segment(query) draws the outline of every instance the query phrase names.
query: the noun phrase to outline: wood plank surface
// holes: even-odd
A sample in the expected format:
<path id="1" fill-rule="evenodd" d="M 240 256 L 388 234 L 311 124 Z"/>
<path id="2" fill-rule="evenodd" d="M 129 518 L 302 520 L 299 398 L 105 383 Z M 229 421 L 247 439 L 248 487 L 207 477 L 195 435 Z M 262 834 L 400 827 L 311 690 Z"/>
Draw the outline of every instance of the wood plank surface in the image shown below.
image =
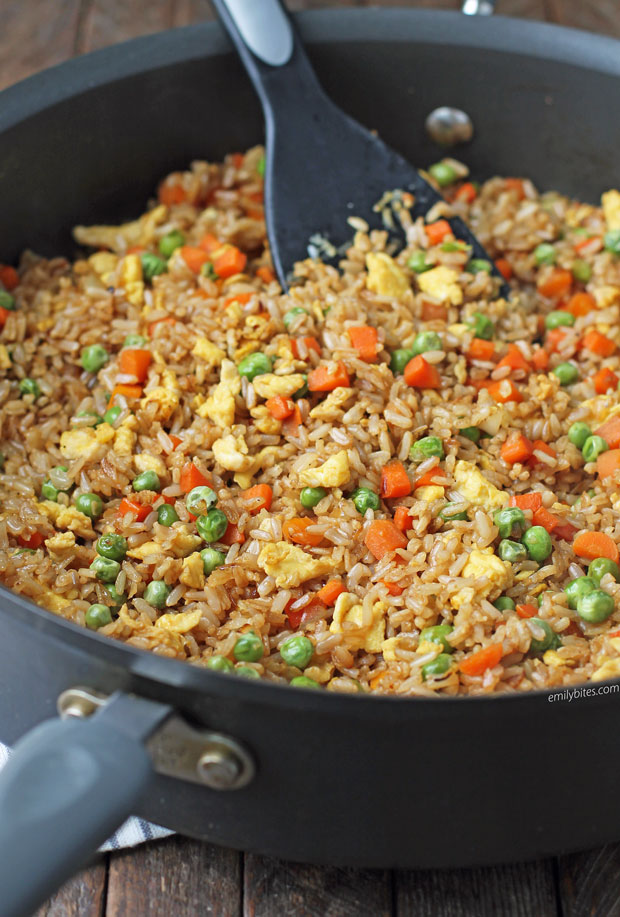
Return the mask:
<path id="1" fill-rule="evenodd" d="M 592 850 L 558 858 L 559 912 L 563 917 L 603 917 L 620 915 L 620 843 Z"/>
<path id="2" fill-rule="evenodd" d="M 105 911 L 105 898 L 107 875 L 107 857 L 101 857 L 98 863 L 80 873 L 68 882 L 38 911 L 36 917 L 104 917 Z"/>

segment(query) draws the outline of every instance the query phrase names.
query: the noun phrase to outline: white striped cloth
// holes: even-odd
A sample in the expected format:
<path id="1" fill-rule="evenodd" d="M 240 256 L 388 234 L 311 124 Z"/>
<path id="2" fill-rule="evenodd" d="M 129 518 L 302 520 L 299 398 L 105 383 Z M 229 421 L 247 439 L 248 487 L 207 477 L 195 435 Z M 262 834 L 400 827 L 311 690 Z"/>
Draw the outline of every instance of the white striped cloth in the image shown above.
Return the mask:
<path id="1" fill-rule="evenodd" d="M 138 817 L 131 817 L 99 848 L 102 852 L 132 847 L 150 841 L 168 836 L 174 833 L 170 830 L 150 823 Z M 10 748 L 0 743 L 0 769 L 4 766 L 10 755 Z"/>

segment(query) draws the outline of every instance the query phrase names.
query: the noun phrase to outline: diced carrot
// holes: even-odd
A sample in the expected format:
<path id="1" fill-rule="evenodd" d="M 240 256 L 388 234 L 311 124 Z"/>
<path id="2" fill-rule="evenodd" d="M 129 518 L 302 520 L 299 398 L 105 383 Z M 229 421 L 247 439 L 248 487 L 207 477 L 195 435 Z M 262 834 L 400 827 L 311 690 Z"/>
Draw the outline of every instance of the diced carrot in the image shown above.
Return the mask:
<path id="1" fill-rule="evenodd" d="M 406 383 L 413 387 L 422 388 L 437 389 L 441 388 L 441 378 L 439 372 L 433 364 L 429 364 L 422 355 L 417 355 L 408 362 L 404 371 L 404 378 Z"/>
<path id="2" fill-rule="evenodd" d="M 549 353 L 543 348 L 537 348 L 532 352 L 531 362 L 534 368 L 542 373 L 549 368 Z"/>
<path id="3" fill-rule="evenodd" d="M 554 536 L 572 542 L 575 535 L 578 530 L 577 527 L 564 520 L 558 520 L 558 524 L 553 531 Z"/>
<path id="4" fill-rule="evenodd" d="M 14 267 L 7 265 L 0 265 L 0 281 L 6 290 L 10 292 L 19 284 L 19 275 L 17 271 Z"/>
<path id="5" fill-rule="evenodd" d="M 165 504 L 170 505 L 174 505 L 176 501 L 176 498 L 171 496 L 163 495 L 162 496 L 162 500 Z"/>
<path id="6" fill-rule="evenodd" d="M 513 343 L 508 345 L 508 350 L 506 354 L 498 363 L 496 368 L 508 367 L 512 370 L 523 370 L 528 372 L 532 369 L 530 364 L 523 355 L 521 349 L 515 344 Z"/>
<path id="7" fill-rule="evenodd" d="M 162 327 L 168 325 L 172 325 L 176 324 L 176 319 L 170 315 L 152 322 L 148 325 L 148 333 L 150 337 L 154 336 L 157 330 Z"/>
<path id="8" fill-rule="evenodd" d="M 256 269 L 256 274 L 265 284 L 269 284 L 275 281 L 276 277 L 275 273 L 271 267 L 267 265 L 263 265 Z"/>
<path id="9" fill-rule="evenodd" d="M 471 654 L 461 661 L 460 666 L 461 671 L 466 675 L 475 676 L 481 675 L 487 670 L 496 666 L 500 661 L 503 655 L 503 648 L 501 644 L 492 644 L 484 648 Z"/>
<path id="10" fill-rule="evenodd" d="M 470 182 L 464 182 L 456 192 L 455 196 L 455 200 L 470 203 L 477 197 L 477 191 L 475 186 Z"/>
<path id="11" fill-rule="evenodd" d="M 602 357 L 607 357 L 614 353 L 616 349 L 616 343 L 605 335 L 594 329 L 590 329 L 584 336 L 580 344 L 593 353 Z"/>
<path id="12" fill-rule="evenodd" d="M 423 475 L 415 479 L 413 486 L 416 489 L 427 486 L 446 486 L 437 483 L 437 480 L 445 479 L 445 473 L 441 467 L 437 465 L 424 473 Z"/>
<path id="13" fill-rule="evenodd" d="M 547 510 L 545 507 L 541 506 L 534 511 L 532 519 L 534 525 L 540 526 L 546 529 L 549 534 L 556 534 L 559 527 L 571 524 L 565 522 L 556 515 Z M 577 531 L 571 526 L 572 532 Z"/>
<path id="14" fill-rule="evenodd" d="M 125 398 L 134 399 L 141 397 L 142 393 L 142 386 L 137 384 L 133 385 L 127 384 L 116 384 L 112 392 L 111 397 L 108 403 L 108 408 L 113 407 L 115 403 L 115 396 L 120 395 L 124 396 Z"/>
<path id="15" fill-rule="evenodd" d="M 501 447 L 500 452 L 502 459 L 509 464 L 522 463 L 526 462 L 532 455 L 533 449 L 531 441 L 522 434 L 516 431 L 512 431 Z"/>
<path id="16" fill-rule="evenodd" d="M 150 351 L 146 349 L 137 349 L 128 348 L 121 350 L 119 357 L 119 368 L 121 373 L 136 377 L 140 383 L 144 382 L 148 373 L 148 369 L 152 359 L 152 355 Z"/>
<path id="17" fill-rule="evenodd" d="M 394 523 L 400 532 L 405 532 L 411 527 L 410 516 L 410 509 L 405 506 L 397 506 L 394 512 Z"/>
<path id="18" fill-rule="evenodd" d="M 594 431 L 595 435 L 602 437 L 607 443 L 611 450 L 617 449 L 620 445 L 620 414 L 613 415 Z"/>
<path id="19" fill-rule="evenodd" d="M 135 244 L 127 248 L 126 254 L 141 254 L 145 252 L 145 248 L 143 246 Z"/>
<path id="20" fill-rule="evenodd" d="M 282 429 L 285 435 L 291 436 L 295 436 L 298 428 L 302 422 L 302 415 L 299 406 L 295 402 L 292 414 L 282 422 Z"/>
<path id="21" fill-rule="evenodd" d="M 237 302 L 241 305 L 247 304 L 250 300 L 253 295 L 255 295 L 254 292 L 243 292 L 241 293 L 234 294 L 228 297 L 224 301 L 224 308 L 226 308 L 232 304 L 233 302 Z"/>
<path id="22" fill-rule="evenodd" d="M 376 362 L 377 358 L 378 340 L 378 333 L 376 328 L 366 325 L 348 328 L 348 333 L 352 347 L 358 351 L 361 360 L 368 362 Z"/>
<path id="23" fill-rule="evenodd" d="M 141 522 L 147 517 L 152 510 L 151 504 L 140 503 L 128 497 L 124 497 L 121 501 L 118 508 L 117 513 L 119 516 L 123 516 L 129 513 L 131 513 L 135 515 L 137 521 Z"/>
<path id="24" fill-rule="evenodd" d="M 597 304 L 595 298 L 587 292 L 580 291 L 573 294 L 566 306 L 566 310 L 576 317 L 584 316 L 597 309 Z"/>
<path id="25" fill-rule="evenodd" d="M 519 200 L 523 200 L 525 197 L 525 192 L 523 182 L 523 180 L 518 178 L 509 177 L 504 179 L 504 185 L 507 190 L 510 190 L 515 192 Z"/>
<path id="26" fill-rule="evenodd" d="M 291 348 L 295 359 L 300 359 L 298 345 L 298 340 L 302 341 L 308 351 L 314 351 L 317 355 L 321 356 L 321 347 L 319 343 L 315 338 L 307 336 L 299 339 L 291 339 Z"/>
<path id="27" fill-rule="evenodd" d="M 604 394 L 611 389 L 615 390 L 617 388 L 619 380 L 617 375 L 608 367 L 601 367 L 592 377 L 592 383 L 597 394 Z"/>
<path id="28" fill-rule="evenodd" d="M 566 295 L 570 292 L 573 281 L 573 276 L 571 272 L 567 270 L 559 268 L 554 268 L 548 276 L 538 284 L 538 290 L 541 295 L 547 298 L 556 299 Z"/>
<path id="29" fill-rule="evenodd" d="M 608 637 L 612 638 L 619 637 L 620 635 L 620 630 L 616 630 L 618 631 L 611 632 L 606 635 Z"/>
<path id="30" fill-rule="evenodd" d="M 307 606 L 296 609 L 292 609 L 290 606 L 298 599 L 294 596 L 289 599 L 284 609 L 284 610 L 289 620 L 290 625 L 294 628 L 298 628 L 301 623 L 303 614 Z"/>
<path id="31" fill-rule="evenodd" d="M 412 488 L 404 465 L 398 459 L 390 462 L 382 468 L 380 490 L 381 496 L 386 499 L 408 496 L 411 492 Z"/>
<path id="32" fill-rule="evenodd" d="M 603 241 L 599 237 L 589 236 L 585 236 L 574 243 L 573 247 L 576 251 L 581 252 L 584 248 L 589 248 L 592 243 L 596 240 L 600 243 Z"/>
<path id="33" fill-rule="evenodd" d="M 472 361 L 489 361 L 493 359 L 495 347 L 493 342 L 478 338 L 473 338 L 467 353 L 467 358 Z"/>
<path id="34" fill-rule="evenodd" d="M 183 440 L 178 436 L 174 434 L 168 434 L 169 438 L 171 441 L 173 445 L 173 451 L 181 444 Z"/>
<path id="35" fill-rule="evenodd" d="M 515 609 L 518 616 L 523 619 L 532 618 L 537 616 L 538 610 L 536 606 L 527 602 L 522 604 L 517 604 Z"/>
<path id="36" fill-rule="evenodd" d="M 221 241 L 214 234 L 209 232 L 204 235 L 198 243 L 198 247 L 204 251 L 210 256 L 222 246 Z"/>
<path id="37" fill-rule="evenodd" d="M 529 465 L 533 467 L 539 464 L 545 464 L 534 454 L 538 451 L 546 454 L 553 458 L 557 458 L 557 454 L 553 448 L 541 440 L 535 440 L 532 444 L 532 455 L 529 461 Z"/>
<path id="38" fill-rule="evenodd" d="M 424 228 L 429 242 L 432 246 L 440 244 L 448 235 L 452 235 L 452 230 L 448 220 L 442 219 L 435 222 L 428 224 Z"/>
<path id="39" fill-rule="evenodd" d="M 387 580 L 382 579 L 380 581 L 386 588 L 389 594 L 393 596 L 399 596 L 403 594 L 404 588 L 395 583 Z"/>
<path id="40" fill-rule="evenodd" d="M 366 546 L 378 561 L 386 555 L 400 548 L 405 548 L 409 541 L 391 520 L 374 520 L 368 527 L 364 541 Z"/>
<path id="41" fill-rule="evenodd" d="M 346 590 L 340 579 L 331 579 L 322 587 L 317 591 L 316 596 L 325 606 L 329 607 L 335 604 L 337 598 Z"/>
<path id="42" fill-rule="evenodd" d="M 227 278 L 240 273 L 244 270 L 247 262 L 247 257 L 238 247 L 231 245 L 227 245 L 214 255 L 213 262 L 213 266 L 217 275 L 222 278 Z"/>
<path id="43" fill-rule="evenodd" d="M 171 205 L 183 203 L 187 198 L 186 192 L 181 184 L 177 183 L 163 183 L 159 186 L 158 193 L 158 198 L 161 203 L 169 206 Z"/>
<path id="44" fill-rule="evenodd" d="M 586 531 L 579 534 L 573 541 L 573 550 L 576 555 L 590 561 L 600 557 L 607 558 L 617 563 L 620 558 L 620 554 L 616 542 L 607 534 L 600 532 L 590 532 Z"/>
<path id="45" fill-rule="evenodd" d="M 424 321 L 433 321 L 438 320 L 443 321 L 447 320 L 448 313 L 447 308 L 443 304 L 430 302 L 426 301 L 422 301 L 421 307 L 422 311 L 422 317 Z"/>
<path id="46" fill-rule="evenodd" d="M 297 544 L 316 547 L 323 541 L 323 535 L 320 533 L 306 531 L 308 528 L 317 524 L 317 520 L 310 518 L 295 518 L 288 519 L 283 523 L 282 530 L 285 537 Z"/>
<path id="47" fill-rule="evenodd" d="M 210 486 L 211 482 L 196 466 L 193 462 L 189 461 L 182 466 L 179 480 L 179 484 L 183 493 L 188 493 L 194 488 L 200 486 Z"/>
<path id="48" fill-rule="evenodd" d="M 569 332 L 565 327 L 561 327 L 549 330 L 546 334 L 544 346 L 546 353 L 551 354 L 557 352 L 561 343 Z"/>
<path id="49" fill-rule="evenodd" d="M 278 420 L 283 420 L 292 415 L 296 404 L 289 398 L 279 395 L 269 398 L 265 403 L 265 405 L 272 416 Z"/>
<path id="50" fill-rule="evenodd" d="M 269 510 L 271 506 L 273 497 L 273 492 L 271 486 L 264 484 L 258 484 L 242 492 L 241 499 L 243 503 L 253 504 L 248 509 L 251 515 L 256 515 L 263 509 Z"/>
<path id="51" fill-rule="evenodd" d="M 620 448 L 615 448 L 604 452 L 599 455 L 596 460 L 597 468 L 597 472 L 600 478 L 604 479 L 613 475 L 620 467 Z"/>
<path id="52" fill-rule="evenodd" d="M 184 245 L 179 248 L 180 255 L 189 269 L 196 274 L 199 274 L 204 264 L 210 260 L 209 256 L 202 248 Z"/>
<path id="53" fill-rule="evenodd" d="M 513 274 L 513 270 L 511 265 L 509 261 L 505 258 L 497 258 L 495 261 L 495 265 L 497 269 L 507 282 L 512 278 Z"/>
<path id="54" fill-rule="evenodd" d="M 340 362 L 319 365 L 308 374 L 308 387 L 310 391 L 331 391 L 338 387 L 348 387 L 350 383 L 350 378 L 348 372 L 344 363 Z"/>
<path id="55" fill-rule="evenodd" d="M 540 492 L 528 492 L 530 493 L 516 494 L 511 496 L 509 502 L 509 506 L 515 506 L 523 510 L 530 510 L 534 512 L 542 506 L 542 496 Z"/>
<path id="56" fill-rule="evenodd" d="M 44 536 L 40 533 L 35 531 L 27 537 L 22 535 L 17 536 L 18 542 L 24 547 L 35 550 L 40 547 L 44 540 Z"/>
<path id="57" fill-rule="evenodd" d="M 0 329 L 3 328 L 10 314 L 11 310 L 7 310 L 5 307 L 0 307 Z"/>
<path id="58" fill-rule="evenodd" d="M 223 536 L 219 540 L 223 545 L 228 546 L 235 544 L 242 544 L 245 542 L 246 538 L 245 534 L 241 532 L 236 524 L 229 523 Z"/>
<path id="59" fill-rule="evenodd" d="M 369 683 L 371 690 L 375 690 L 380 684 L 388 675 L 387 671 L 383 670 L 374 675 L 370 680 Z"/>
<path id="60" fill-rule="evenodd" d="M 233 165 L 235 169 L 239 169 L 243 166 L 244 162 L 244 154 L 239 152 L 235 152 L 230 154 L 230 158 Z"/>
<path id="61" fill-rule="evenodd" d="M 487 387 L 488 392 L 494 400 L 499 403 L 506 403 L 511 401 L 520 402 L 523 400 L 523 396 L 515 384 L 510 379 L 503 379 L 503 380 L 491 382 Z"/>

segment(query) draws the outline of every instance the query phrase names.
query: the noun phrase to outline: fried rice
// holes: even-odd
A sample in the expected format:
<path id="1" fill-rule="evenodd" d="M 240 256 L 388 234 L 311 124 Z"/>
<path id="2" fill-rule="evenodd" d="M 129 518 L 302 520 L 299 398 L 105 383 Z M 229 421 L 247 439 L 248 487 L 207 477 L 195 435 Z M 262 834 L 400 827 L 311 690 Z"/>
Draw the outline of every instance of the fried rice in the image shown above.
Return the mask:
<path id="1" fill-rule="evenodd" d="M 257 147 L 219 163 L 197 162 L 165 179 L 144 215 L 124 225 L 77 227 L 74 234 L 87 253 L 75 262 L 25 252 L 17 269 L 0 267 L 0 396 L 3 442 L 0 481 L 0 577 L 3 584 L 57 615 L 142 649 L 226 673 L 336 691 L 430 696 L 525 691 L 620 676 L 620 588 L 615 573 L 620 539 L 620 419 L 620 356 L 620 193 L 609 191 L 600 208 L 537 190 L 530 180 L 494 177 L 478 188 L 462 164 L 449 159 L 440 173 L 446 200 L 424 218 L 413 219 L 411 196 L 392 192 L 382 202 L 386 230 L 370 230 L 362 218 L 350 220 L 352 240 L 337 267 L 311 259 L 298 263 L 288 293 L 282 293 L 271 267 L 262 210 L 263 150 Z M 454 213 L 466 218 L 512 286 L 509 300 L 498 295 L 500 281 L 453 236 L 444 218 Z M 400 223 L 407 243 L 396 248 L 388 229 Z M 589 581 L 580 580 L 599 556 L 607 560 Z"/>

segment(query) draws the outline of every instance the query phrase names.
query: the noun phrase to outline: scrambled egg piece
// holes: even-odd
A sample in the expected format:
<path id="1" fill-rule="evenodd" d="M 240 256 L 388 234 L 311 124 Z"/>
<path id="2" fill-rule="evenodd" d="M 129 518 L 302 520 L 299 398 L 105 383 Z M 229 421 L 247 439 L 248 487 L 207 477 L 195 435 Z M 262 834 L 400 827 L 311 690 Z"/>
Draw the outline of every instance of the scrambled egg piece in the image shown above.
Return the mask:
<path id="1" fill-rule="evenodd" d="M 120 425 L 116 430 L 114 439 L 113 448 L 117 455 L 126 456 L 132 455 L 137 437 L 134 429 L 136 425 L 136 420 L 135 415 L 129 415 Z"/>
<path id="2" fill-rule="evenodd" d="M 317 487 L 322 486 L 328 488 L 339 487 L 347 483 L 350 479 L 350 467 L 348 454 L 346 450 L 342 450 L 327 459 L 322 465 L 302 471 L 299 476 L 300 483 L 304 486 Z"/>
<path id="3" fill-rule="evenodd" d="M 372 612 L 372 620 L 369 626 L 362 626 L 363 614 L 363 607 L 358 597 L 354 594 L 345 592 L 340 595 L 336 601 L 330 631 L 334 633 L 344 634 L 347 647 L 354 650 L 363 649 L 368 652 L 376 653 L 381 652 L 384 641 L 385 629 L 385 616 L 388 606 L 383 602 L 379 601 L 374 604 Z M 356 625 L 350 629 L 342 626 L 346 623 Z"/>
<path id="4" fill-rule="evenodd" d="M 179 403 L 180 395 L 175 372 L 164 368 L 161 378 L 161 385 L 157 386 L 146 393 L 139 403 L 144 408 L 153 403 L 157 405 L 157 410 L 154 419 L 161 421 L 167 420 L 173 413 Z"/>
<path id="5" fill-rule="evenodd" d="M 254 420 L 254 424 L 259 431 L 266 434 L 274 435 L 280 433 L 282 426 L 280 421 L 273 417 L 265 405 L 258 405 L 250 410 L 250 414 Z"/>
<path id="6" fill-rule="evenodd" d="M 447 331 L 457 338 L 461 338 L 468 332 L 471 330 L 466 324 L 462 323 L 455 323 L 447 326 Z"/>
<path id="7" fill-rule="evenodd" d="M 58 529 L 69 530 L 83 537 L 88 538 L 93 537 L 94 534 L 90 518 L 72 506 L 67 507 L 52 501 L 45 500 L 37 504 L 37 508 L 52 521 Z"/>
<path id="8" fill-rule="evenodd" d="M 137 254 L 127 254 L 121 264 L 120 281 L 125 290 L 128 299 L 132 304 L 137 305 L 142 304 L 144 296 L 144 285 L 141 260 Z"/>
<path id="9" fill-rule="evenodd" d="M 620 674 L 620 659 L 606 660 L 591 676 L 591 681 L 600 681 L 618 677 Z"/>
<path id="10" fill-rule="evenodd" d="M 322 420 L 330 418 L 335 410 L 339 409 L 354 393 L 354 389 L 340 386 L 335 389 L 330 393 L 309 412 L 310 418 Z"/>
<path id="11" fill-rule="evenodd" d="M 198 589 L 203 589 L 205 578 L 203 561 L 199 552 L 195 552 L 184 558 L 182 569 L 179 579 L 181 583 L 191 588 Z"/>
<path id="12" fill-rule="evenodd" d="M 266 446 L 256 454 L 252 456 L 248 454 L 248 447 L 243 436 L 239 435 L 227 434 L 214 442 L 212 448 L 215 459 L 224 469 L 236 472 L 235 480 L 242 486 L 249 486 L 245 476 L 242 484 L 239 480 L 239 475 L 252 476 L 261 468 L 265 460 L 269 455 L 278 453 L 278 448 L 273 446 Z"/>
<path id="13" fill-rule="evenodd" d="M 369 290 L 383 296 L 397 298 L 401 298 L 410 288 L 409 280 L 405 274 L 388 254 L 382 252 L 378 253 L 367 253 L 366 258 L 366 265 L 368 273 L 366 285 Z"/>
<path id="14" fill-rule="evenodd" d="M 75 545 L 75 534 L 71 531 L 59 532 L 45 541 L 45 545 L 52 560 L 57 561 L 61 561 L 67 553 L 71 553 Z"/>
<path id="15" fill-rule="evenodd" d="M 190 631 L 200 622 L 201 614 L 199 608 L 192 611 L 175 613 L 167 613 L 159 617 L 155 622 L 154 627 L 165 629 L 174 633 L 182 634 Z"/>
<path id="16" fill-rule="evenodd" d="M 592 290 L 592 294 L 595 298 L 598 309 L 605 309 L 612 305 L 614 305 L 620 301 L 620 287 L 613 285 L 599 285 Z M 603 330 L 599 326 L 599 330 Z"/>
<path id="17" fill-rule="evenodd" d="M 167 209 L 166 205 L 161 205 L 144 214 L 136 220 L 119 225 L 94 225 L 89 227 L 77 226 L 73 229 L 73 236 L 79 244 L 85 245 L 95 248 L 107 248 L 117 252 L 121 252 L 132 246 L 137 245 L 146 247 L 152 242 L 156 227 L 165 221 L 167 217 Z"/>
<path id="18" fill-rule="evenodd" d="M 232 361 L 225 359 L 221 365 L 220 381 L 207 401 L 197 409 L 197 413 L 204 418 L 208 417 L 219 427 L 226 430 L 234 424 L 235 410 L 235 396 L 241 391 L 241 380 L 236 367 Z"/>
<path id="19" fill-rule="evenodd" d="M 58 614 L 62 612 L 70 603 L 70 600 L 62 596 L 55 594 L 52 590 L 46 589 L 44 603 L 41 596 L 36 596 L 35 600 L 38 604 L 42 604 L 46 609 Z M 39 601 L 40 598 L 43 601 Z"/>
<path id="20" fill-rule="evenodd" d="M 601 198 L 601 202 L 607 227 L 610 231 L 620 229 L 620 191 L 612 189 L 602 194 Z"/>
<path id="21" fill-rule="evenodd" d="M 274 576 L 276 585 L 280 588 L 295 588 L 303 582 L 316 577 L 332 574 L 341 567 L 341 561 L 331 557 L 323 557 L 317 558 L 305 552 L 301 547 L 285 542 L 265 543 L 260 551 L 257 561 L 258 565 L 267 575 Z"/>
<path id="22" fill-rule="evenodd" d="M 160 543 L 153 541 L 148 541 L 128 550 L 127 555 L 136 559 L 142 561 L 147 557 L 153 554 L 160 554 L 163 549 Z"/>
<path id="23" fill-rule="evenodd" d="M 88 264 L 92 267 L 95 272 L 106 285 L 110 282 L 112 274 L 116 269 L 119 260 L 118 256 L 110 252 L 105 251 L 101 251 L 91 255 L 88 259 Z"/>
<path id="24" fill-rule="evenodd" d="M 444 487 L 437 485 L 430 485 L 428 486 L 424 486 L 416 489 L 415 494 L 416 499 L 419 499 L 429 503 L 444 497 Z"/>
<path id="25" fill-rule="evenodd" d="M 60 450 L 63 457 L 72 460 L 79 458 L 84 458 L 88 461 L 94 461 L 102 457 L 106 453 L 105 445 L 115 437 L 115 429 L 109 424 L 103 423 L 94 428 L 80 428 L 63 432 L 60 439 Z"/>
<path id="26" fill-rule="evenodd" d="M 0 369 L 9 369 L 12 365 L 10 357 L 7 349 L 4 345 L 0 345 Z"/>
<path id="27" fill-rule="evenodd" d="M 143 453 L 139 453 L 134 456 L 134 464 L 138 472 L 142 472 L 150 470 L 154 471 L 160 478 L 166 476 L 167 470 L 165 463 L 161 457 L 152 455 L 144 452 Z"/>
<path id="28" fill-rule="evenodd" d="M 442 301 L 447 301 L 455 305 L 460 305 L 463 300 L 463 292 L 457 282 L 459 275 L 457 271 L 451 268 L 444 266 L 438 266 L 418 275 L 417 279 L 420 290 Z"/>
<path id="29" fill-rule="evenodd" d="M 396 649 L 401 648 L 408 649 L 413 647 L 405 645 L 412 640 L 412 635 L 401 635 L 383 640 L 381 648 L 385 662 L 393 662 L 398 661 L 395 651 Z M 435 648 L 438 644 L 434 644 Z"/>
<path id="30" fill-rule="evenodd" d="M 174 527 L 174 532 L 170 540 L 170 548 L 173 554 L 178 558 L 184 557 L 194 551 L 198 546 L 202 545 L 202 541 L 201 537 L 189 531 L 188 525 L 184 524 Z"/>
<path id="31" fill-rule="evenodd" d="M 499 594 L 508 584 L 510 580 L 510 566 L 494 554 L 491 548 L 481 550 L 476 549 L 471 552 L 461 574 L 464 578 L 474 578 L 478 580 L 485 577 L 488 581 L 488 585 L 483 588 L 482 594 L 485 598 L 495 591 Z M 474 590 L 470 587 L 466 587 L 451 598 L 451 604 L 456 608 L 473 598 Z"/>
<path id="32" fill-rule="evenodd" d="M 303 375 L 299 373 L 295 373 L 287 375 L 278 375 L 271 373 L 266 373 L 254 378 L 253 383 L 254 389 L 259 396 L 266 399 L 277 396 L 289 397 L 299 390 L 303 385 L 305 380 Z"/>
<path id="33" fill-rule="evenodd" d="M 225 353 L 218 347 L 209 341 L 207 338 L 199 337 L 196 342 L 192 350 L 192 354 L 204 360 L 211 366 L 220 365 L 225 357 Z"/>
<path id="34" fill-rule="evenodd" d="M 543 655 L 542 659 L 545 664 L 554 668 L 558 668 L 572 663 L 560 656 L 556 650 L 547 650 Z"/>
<path id="35" fill-rule="evenodd" d="M 509 501 L 509 495 L 499 490 L 487 480 L 473 463 L 461 460 L 456 463 L 453 475 L 456 484 L 456 488 L 463 497 L 473 505 L 480 506 L 489 510 L 495 510 L 505 507 Z"/>

